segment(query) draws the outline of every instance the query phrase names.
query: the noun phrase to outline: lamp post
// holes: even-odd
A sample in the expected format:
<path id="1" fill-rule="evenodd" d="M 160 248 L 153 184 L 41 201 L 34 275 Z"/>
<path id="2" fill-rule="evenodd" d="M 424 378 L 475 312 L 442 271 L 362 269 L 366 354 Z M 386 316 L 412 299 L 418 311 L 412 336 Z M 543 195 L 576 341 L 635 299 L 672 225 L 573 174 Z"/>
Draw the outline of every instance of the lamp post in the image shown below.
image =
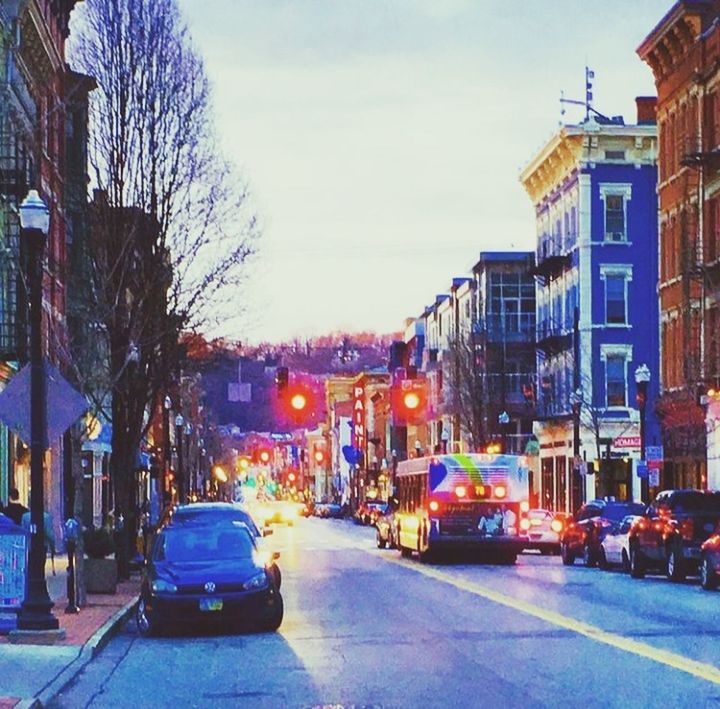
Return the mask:
<path id="1" fill-rule="evenodd" d="M 645 465 L 645 476 L 641 478 L 641 497 L 643 502 L 647 503 L 649 500 L 649 472 L 646 465 L 646 416 L 647 394 L 648 387 L 651 377 L 651 373 L 647 365 L 641 364 L 635 369 L 636 395 L 636 401 L 638 405 L 640 418 L 640 438 L 641 460 L 642 464 Z"/>
<path id="2" fill-rule="evenodd" d="M 571 488 L 572 492 L 572 511 L 574 512 L 582 505 L 582 492 L 580 482 L 580 420 L 582 408 L 582 392 L 578 387 L 570 396 L 570 400 L 573 419 L 573 469 L 572 484 Z"/>
<path id="3" fill-rule="evenodd" d="M 28 266 L 30 350 L 30 407 L 31 411 L 30 434 L 31 441 L 30 452 L 31 463 L 30 530 L 31 534 L 26 595 L 16 624 L 19 630 L 55 630 L 59 628 L 59 622 L 52 612 L 53 603 L 49 596 L 45 576 L 44 491 L 44 457 L 47 446 L 47 398 L 42 346 L 42 293 L 43 271 L 42 261 L 45 242 L 49 229 L 49 210 L 36 191 L 32 189 L 19 207 L 22 237 L 28 247 Z"/>
<path id="4" fill-rule="evenodd" d="M 175 416 L 176 436 L 177 466 L 178 493 L 179 501 L 181 504 L 186 502 L 184 471 L 183 442 L 183 435 L 184 417 L 179 413 Z"/>
<path id="5" fill-rule="evenodd" d="M 186 481 L 185 488 L 186 498 L 191 496 L 194 489 L 194 482 L 195 474 L 192 463 L 191 454 L 191 436 L 193 428 L 191 422 L 186 422 L 184 430 L 185 436 L 184 440 L 185 444 L 185 452 L 183 460 L 187 469 Z"/>
<path id="6" fill-rule="evenodd" d="M 172 401 L 170 396 L 166 395 L 163 402 L 163 464 L 162 479 L 160 485 L 160 508 L 163 509 L 165 504 L 166 486 L 168 484 L 171 461 L 170 430 L 170 410 L 172 407 Z"/>

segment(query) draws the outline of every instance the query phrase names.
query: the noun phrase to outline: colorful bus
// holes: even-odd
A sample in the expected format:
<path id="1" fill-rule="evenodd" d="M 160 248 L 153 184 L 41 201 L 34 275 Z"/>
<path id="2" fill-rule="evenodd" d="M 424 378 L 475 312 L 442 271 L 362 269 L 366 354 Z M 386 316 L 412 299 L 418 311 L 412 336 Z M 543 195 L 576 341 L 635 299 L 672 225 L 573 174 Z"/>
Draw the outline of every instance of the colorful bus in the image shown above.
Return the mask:
<path id="1" fill-rule="evenodd" d="M 396 487 L 399 505 L 396 515 L 398 526 L 398 545 L 403 556 L 409 557 L 416 550 L 422 561 L 444 550 L 457 549 L 474 549 L 483 552 L 504 563 L 514 563 L 518 552 L 524 547 L 518 536 L 528 507 L 528 465 L 526 456 L 495 454 L 448 454 L 407 460 L 399 463 L 396 475 Z"/>

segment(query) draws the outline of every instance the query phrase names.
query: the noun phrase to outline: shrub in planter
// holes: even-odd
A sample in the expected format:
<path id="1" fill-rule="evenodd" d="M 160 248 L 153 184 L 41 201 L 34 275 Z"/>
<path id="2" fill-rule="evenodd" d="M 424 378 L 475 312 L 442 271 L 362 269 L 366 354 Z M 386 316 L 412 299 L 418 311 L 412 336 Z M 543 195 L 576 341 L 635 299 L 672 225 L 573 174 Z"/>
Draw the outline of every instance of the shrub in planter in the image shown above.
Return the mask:
<path id="1" fill-rule="evenodd" d="M 84 562 L 84 575 L 87 593 L 115 593 L 117 585 L 117 563 L 114 558 L 110 559 L 105 558 L 115 552 L 115 546 L 113 536 L 109 530 L 103 527 L 96 529 L 92 528 L 85 531 L 83 537 L 85 552 L 88 558 Z"/>

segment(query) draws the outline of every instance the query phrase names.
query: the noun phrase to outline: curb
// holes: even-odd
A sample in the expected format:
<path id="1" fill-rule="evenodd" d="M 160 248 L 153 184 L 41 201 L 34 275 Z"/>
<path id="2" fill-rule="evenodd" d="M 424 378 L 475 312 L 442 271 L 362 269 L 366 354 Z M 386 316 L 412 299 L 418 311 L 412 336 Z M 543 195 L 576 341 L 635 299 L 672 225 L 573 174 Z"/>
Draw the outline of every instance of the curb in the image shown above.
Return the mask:
<path id="1" fill-rule="evenodd" d="M 82 647 L 75 659 L 71 662 L 32 699 L 21 700 L 13 709 L 42 709 L 65 688 L 106 645 L 132 613 L 137 603 L 137 599 L 133 599 L 111 616 Z"/>

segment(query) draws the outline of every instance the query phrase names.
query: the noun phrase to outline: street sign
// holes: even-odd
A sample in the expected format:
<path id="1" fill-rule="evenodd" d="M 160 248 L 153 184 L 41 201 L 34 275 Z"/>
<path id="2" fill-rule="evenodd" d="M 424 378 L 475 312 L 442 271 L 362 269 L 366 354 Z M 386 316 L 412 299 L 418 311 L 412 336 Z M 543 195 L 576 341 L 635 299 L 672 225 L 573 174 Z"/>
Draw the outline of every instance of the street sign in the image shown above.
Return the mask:
<path id="1" fill-rule="evenodd" d="M 646 459 L 649 461 L 657 460 L 659 461 L 663 460 L 663 446 L 646 446 Z"/>
<path id="2" fill-rule="evenodd" d="M 655 468 L 649 470 L 649 487 L 656 487 L 660 485 L 660 480 L 659 469 Z"/>
<path id="3" fill-rule="evenodd" d="M 645 461 L 638 461 L 636 469 L 637 475 L 639 479 L 645 479 L 649 478 L 649 469 Z"/>
<path id="4" fill-rule="evenodd" d="M 613 448 L 641 448 L 642 441 L 640 436 L 620 436 L 613 439 Z"/>

